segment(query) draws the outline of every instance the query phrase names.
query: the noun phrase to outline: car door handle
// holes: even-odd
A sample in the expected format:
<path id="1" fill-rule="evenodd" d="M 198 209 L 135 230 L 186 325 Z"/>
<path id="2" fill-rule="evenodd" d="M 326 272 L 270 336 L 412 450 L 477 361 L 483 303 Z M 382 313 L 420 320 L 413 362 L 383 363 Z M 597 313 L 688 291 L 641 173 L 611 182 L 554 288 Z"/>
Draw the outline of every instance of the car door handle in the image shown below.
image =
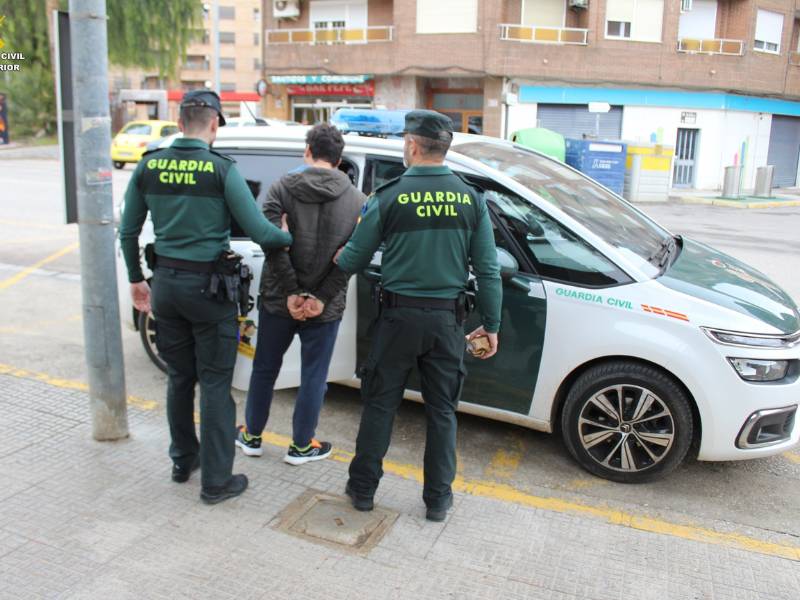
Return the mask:
<path id="1" fill-rule="evenodd" d="M 527 292 L 528 297 L 545 299 L 546 297 L 542 280 L 517 277 L 511 277 L 507 282 L 522 291 Z"/>
<path id="2" fill-rule="evenodd" d="M 252 258 L 262 258 L 264 257 L 264 253 L 262 249 L 260 249 L 262 248 L 252 249 L 251 254 Z"/>

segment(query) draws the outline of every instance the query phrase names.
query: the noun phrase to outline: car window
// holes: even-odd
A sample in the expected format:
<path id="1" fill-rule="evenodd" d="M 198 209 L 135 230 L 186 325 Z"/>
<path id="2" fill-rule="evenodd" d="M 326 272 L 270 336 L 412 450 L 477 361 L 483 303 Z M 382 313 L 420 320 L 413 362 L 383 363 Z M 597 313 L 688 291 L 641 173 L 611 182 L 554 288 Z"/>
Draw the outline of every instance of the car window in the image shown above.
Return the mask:
<path id="1" fill-rule="evenodd" d="M 533 264 L 537 274 L 544 278 L 584 287 L 605 287 L 631 282 L 630 278 L 613 263 L 554 219 L 524 199 L 510 192 L 495 190 L 484 191 L 485 198 L 495 210 L 498 218 Z"/>
<path id="2" fill-rule="evenodd" d="M 151 126 L 147 124 L 139 123 L 130 123 L 122 129 L 122 133 L 133 135 L 150 135 L 152 130 Z"/>
<path id="3" fill-rule="evenodd" d="M 633 207 L 592 180 L 561 163 L 523 148 L 502 142 L 471 142 L 454 146 L 454 150 L 501 172 L 525 186 L 541 198 L 557 207 L 622 253 L 645 273 L 656 278 L 661 272 L 660 265 L 653 263 L 664 241 L 671 235 Z"/>
<path id="4" fill-rule="evenodd" d="M 371 194 L 375 189 L 390 180 L 400 176 L 407 170 L 400 159 L 380 157 L 369 157 L 367 161 L 366 171 L 363 184 L 362 191 L 367 194 Z"/>
<path id="5" fill-rule="evenodd" d="M 222 152 L 235 159 L 237 167 L 244 178 L 253 195 L 260 210 L 265 202 L 267 193 L 271 185 L 283 175 L 294 169 L 304 166 L 302 154 L 276 154 L 242 153 L 226 150 Z M 237 238 L 247 237 L 239 225 L 233 219 L 231 227 L 231 238 Z"/>
<path id="6" fill-rule="evenodd" d="M 179 129 L 177 126 L 171 125 L 167 125 L 162 127 L 160 135 L 163 137 L 169 136 L 178 133 Z"/>
<path id="7" fill-rule="evenodd" d="M 273 154 L 247 153 L 239 151 L 224 149 L 223 153 L 235 159 L 237 167 L 244 178 L 253 195 L 260 210 L 262 210 L 270 186 L 281 177 L 293 170 L 306 168 L 302 154 Z M 355 183 L 358 179 L 358 167 L 348 159 L 343 159 L 339 167 Z M 233 219 L 231 229 L 231 238 L 243 238 L 247 237 L 239 225 Z"/>

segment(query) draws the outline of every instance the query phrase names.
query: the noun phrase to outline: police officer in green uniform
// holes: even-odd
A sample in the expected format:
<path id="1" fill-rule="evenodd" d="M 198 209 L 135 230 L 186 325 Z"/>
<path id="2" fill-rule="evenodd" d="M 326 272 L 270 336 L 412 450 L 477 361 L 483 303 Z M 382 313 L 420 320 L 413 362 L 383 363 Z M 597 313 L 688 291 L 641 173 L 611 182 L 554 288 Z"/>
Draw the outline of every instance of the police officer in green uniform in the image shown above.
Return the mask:
<path id="1" fill-rule="evenodd" d="M 482 357 L 487 359 L 496 353 L 502 293 L 492 227 L 483 198 L 442 163 L 452 141 L 452 122 L 447 116 L 431 111 L 418 110 L 407 113 L 404 135 L 404 158 L 408 169 L 404 175 L 376 189 L 367 204 L 353 236 L 336 259 L 340 269 L 352 274 L 368 266 L 380 243 L 385 243 L 381 262 L 382 284 L 380 317 L 374 328 L 371 352 L 362 370 L 363 412 L 346 490 L 357 510 L 372 510 L 374 494 L 382 474 L 382 462 L 389 445 L 393 420 L 412 368 L 418 366 L 427 421 L 423 494 L 427 520 L 442 521 L 453 502 L 451 485 L 456 473 L 456 409 L 464 379 L 463 355 L 466 347 L 463 326 L 463 304 L 470 262 L 478 284 L 476 301 L 483 325 L 467 338 L 485 338 L 489 347 Z"/>
<path id="2" fill-rule="evenodd" d="M 175 140 L 171 147 L 144 154 L 136 168 L 127 189 L 119 233 L 122 251 L 126 262 L 134 305 L 140 311 L 150 311 L 151 292 L 141 270 L 138 238 L 149 210 L 155 233 L 155 262 L 151 305 L 157 323 L 157 346 L 168 368 L 167 411 L 171 437 L 172 480 L 185 483 L 194 469 L 202 467 L 201 499 L 210 505 L 241 494 L 247 488 L 248 479 L 244 474 L 231 475 L 235 449 L 235 405 L 230 393 L 237 350 L 237 303 L 224 294 L 211 294 L 214 282 L 219 283 L 219 258 L 228 250 L 232 216 L 254 241 L 266 249 L 290 246 L 292 236 L 269 222 L 259 211 L 250 190 L 232 159 L 210 149 L 219 127 L 225 124 L 218 94 L 203 89 L 187 93 L 181 103 L 179 125 L 185 137 Z M 194 388 L 200 382 L 200 442 L 196 435 L 194 421 Z"/>

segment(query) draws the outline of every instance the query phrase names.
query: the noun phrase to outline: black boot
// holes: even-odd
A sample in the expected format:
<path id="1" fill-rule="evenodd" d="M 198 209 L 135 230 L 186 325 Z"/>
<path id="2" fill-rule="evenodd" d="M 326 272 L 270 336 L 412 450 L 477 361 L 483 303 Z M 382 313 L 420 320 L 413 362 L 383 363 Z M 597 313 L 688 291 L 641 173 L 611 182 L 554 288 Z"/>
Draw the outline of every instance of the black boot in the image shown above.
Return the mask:
<path id="1" fill-rule="evenodd" d="M 241 495 L 248 488 L 248 478 L 243 474 L 236 474 L 231 477 L 228 483 L 224 486 L 209 488 L 203 488 L 200 495 L 203 502 L 207 504 L 216 504 L 228 499 Z"/>

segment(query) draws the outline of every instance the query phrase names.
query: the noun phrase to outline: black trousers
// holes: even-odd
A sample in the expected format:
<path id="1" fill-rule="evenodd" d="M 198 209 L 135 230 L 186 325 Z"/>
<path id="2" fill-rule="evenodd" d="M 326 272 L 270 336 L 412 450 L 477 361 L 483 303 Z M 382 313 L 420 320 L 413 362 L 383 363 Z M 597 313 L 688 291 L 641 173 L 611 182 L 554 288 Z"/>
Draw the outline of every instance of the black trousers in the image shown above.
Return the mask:
<path id="1" fill-rule="evenodd" d="M 446 506 L 452 495 L 451 485 L 456 473 L 456 408 L 461 393 L 465 372 L 463 364 L 465 345 L 463 326 L 458 324 L 453 311 L 413 308 L 393 308 L 384 310 L 375 326 L 370 355 L 363 368 L 361 385 L 363 409 L 356 445 L 356 452 L 349 469 L 349 485 L 360 496 L 373 497 L 383 473 L 382 462 L 389 446 L 394 419 L 412 368 L 418 366 L 427 424 L 424 464 L 424 479 L 423 500 L 428 507 L 436 509 Z"/>
<path id="2" fill-rule="evenodd" d="M 160 267 L 155 270 L 152 288 L 152 307 L 156 320 L 158 349 L 168 368 L 167 413 L 171 437 L 169 454 L 175 464 L 189 468 L 199 454 L 203 488 L 225 486 L 231 477 L 235 450 L 236 408 L 230 392 L 238 345 L 237 306 L 232 302 L 221 302 L 207 298 L 204 294 L 210 275 Z M 195 385 L 200 382 L 200 441 L 197 437 L 194 420 L 194 403 Z"/>

